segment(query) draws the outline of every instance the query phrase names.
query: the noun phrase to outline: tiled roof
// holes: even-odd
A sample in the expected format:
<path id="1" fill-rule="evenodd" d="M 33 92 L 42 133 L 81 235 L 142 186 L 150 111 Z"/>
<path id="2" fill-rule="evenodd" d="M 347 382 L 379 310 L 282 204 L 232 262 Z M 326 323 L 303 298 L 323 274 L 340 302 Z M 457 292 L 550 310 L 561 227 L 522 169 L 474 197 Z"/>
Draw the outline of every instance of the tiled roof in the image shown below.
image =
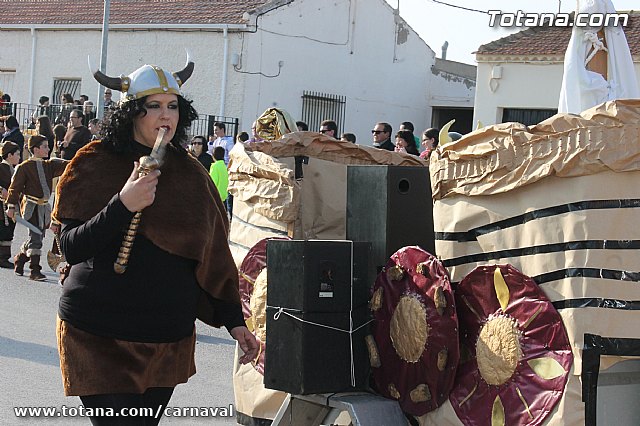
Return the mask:
<path id="1" fill-rule="evenodd" d="M 110 24 L 242 24 L 242 13 L 252 11 L 268 2 L 267 0 L 110 0 Z M 0 25 L 27 24 L 102 24 L 104 0 L 0 0 Z"/>
<path id="2" fill-rule="evenodd" d="M 475 54 L 480 55 L 503 56 L 534 57 L 543 57 L 564 56 L 572 31 L 572 27 L 554 27 L 544 26 L 542 27 L 533 27 L 480 46 Z M 630 16 L 629 23 L 624 30 L 632 55 L 640 57 L 640 12 L 630 11 Z"/>

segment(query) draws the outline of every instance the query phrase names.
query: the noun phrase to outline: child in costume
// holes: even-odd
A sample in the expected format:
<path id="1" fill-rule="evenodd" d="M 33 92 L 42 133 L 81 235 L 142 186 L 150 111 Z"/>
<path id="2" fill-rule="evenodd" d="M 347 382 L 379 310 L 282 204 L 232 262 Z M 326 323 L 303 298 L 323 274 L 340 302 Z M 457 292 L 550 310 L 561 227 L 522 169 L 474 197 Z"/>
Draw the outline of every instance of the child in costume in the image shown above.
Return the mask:
<path id="1" fill-rule="evenodd" d="M 16 213 L 16 206 L 20 201 L 20 216 L 34 227 L 29 229 L 29 237 L 22 245 L 19 252 L 14 259 L 14 270 L 17 275 L 23 276 L 25 263 L 29 261 L 30 272 L 29 279 L 37 281 L 46 280 L 46 276 L 41 273 L 40 261 L 45 230 L 49 227 L 51 218 L 51 207 L 49 203 L 53 179 L 63 174 L 68 161 L 55 158 L 47 160 L 49 153 L 48 139 L 41 135 L 34 135 L 29 139 L 28 148 L 32 157 L 20 164 L 16 169 L 8 192 L 7 203 L 7 216 L 15 221 Z"/>

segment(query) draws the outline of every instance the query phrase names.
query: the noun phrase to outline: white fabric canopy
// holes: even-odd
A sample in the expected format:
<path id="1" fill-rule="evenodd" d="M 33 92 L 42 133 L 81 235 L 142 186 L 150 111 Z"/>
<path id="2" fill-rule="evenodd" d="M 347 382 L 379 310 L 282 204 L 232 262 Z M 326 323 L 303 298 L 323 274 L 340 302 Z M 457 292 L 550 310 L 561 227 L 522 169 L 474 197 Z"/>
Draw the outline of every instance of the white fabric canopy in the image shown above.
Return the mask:
<path id="1" fill-rule="evenodd" d="M 604 27 L 606 41 L 608 81 L 599 73 L 588 70 L 586 66 L 594 49 L 602 49 L 602 43 L 597 37 L 597 33 L 603 27 L 582 27 L 574 26 L 571 38 L 564 58 L 564 72 L 559 101 L 558 111 L 577 114 L 596 105 L 610 100 L 640 98 L 640 94 L 630 50 L 622 27 Z M 578 0 L 578 7 L 576 13 L 617 13 L 611 0 Z"/>

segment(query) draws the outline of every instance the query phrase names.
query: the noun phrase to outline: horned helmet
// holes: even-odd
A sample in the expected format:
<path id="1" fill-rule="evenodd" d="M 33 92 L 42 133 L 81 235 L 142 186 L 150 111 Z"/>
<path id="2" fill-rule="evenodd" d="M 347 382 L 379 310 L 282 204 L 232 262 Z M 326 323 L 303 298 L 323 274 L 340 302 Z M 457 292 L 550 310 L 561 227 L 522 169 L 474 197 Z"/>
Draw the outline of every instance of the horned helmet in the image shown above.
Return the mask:
<path id="1" fill-rule="evenodd" d="M 155 65 L 151 65 L 145 64 L 127 76 L 112 77 L 105 74 L 98 70 L 93 70 L 94 77 L 100 84 L 113 90 L 121 91 L 123 94 L 122 102 L 139 99 L 146 96 L 154 94 L 169 94 L 182 95 L 180 89 L 181 87 L 193 73 L 194 67 L 194 63 L 187 52 L 187 61 L 185 66 L 182 70 L 175 72 L 169 72 Z"/>

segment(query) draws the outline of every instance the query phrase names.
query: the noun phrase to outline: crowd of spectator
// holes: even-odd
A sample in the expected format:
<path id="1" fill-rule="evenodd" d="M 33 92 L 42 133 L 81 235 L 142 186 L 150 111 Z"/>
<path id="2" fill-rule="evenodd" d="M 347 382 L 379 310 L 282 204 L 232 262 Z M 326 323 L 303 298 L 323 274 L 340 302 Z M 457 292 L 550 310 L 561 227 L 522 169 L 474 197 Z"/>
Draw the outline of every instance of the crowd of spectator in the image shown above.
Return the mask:
<path id="1" fill-rule="evenodd" d="M 39 134 L 46 138 L 51 156 L 71 160 L 78 150 L 91 141 L 101 139 L 101 121 L 97 117 L 95 105 L 85 94 L 76 99 L 69 93 L 65 93 L 60 96 L 60 105 L 51 105 L 49 97 L 41 96 L 35 109 L 29 118 L 30 122 L 26 129 L 29 134 Z M 229 153 L 236 142 L 245 143 L 258 142 L 262 140 L 256 131 L 256 122 L 252 124 L 251 133 L 238 132 L 235 142 L 233 136 L 228 136 L 225 122 L 215 122 L 212 135 L 194 135 L 186 148 L 218 182 L 223 182 L 221 160 L 226 168 L 229 163 Z M 372 146 L 379 149 L 408 153 L 426 159 L 438 145 L 438 129 L 432 128 L 426 129 L 419 138 L 415 135 L 413 122 L 405 121 L 400 124 L 398 132 L 394 136 L 392 125 L 386 122 L 375 122 L 372 131 Z M 7 94 L 1 94 L 0 99 L 0 131 L 1 141 L 11 141 L 18 145 L 22 162 L 29 154 L 25 148 L 25 137 L 20 129 L 20 125 L 11 108 L 11 97 Z M 357 144 L 356 134 L 350 132 L 345 132 L 339 135 L 336 121 L 328 119 L 321 122 L 318 131 L 326 136 Z M 102 100 L 106 113 L 114 106 L 111 89 L 106 89 Z M 307 157 L 296 158 L 296 163 L 300 163 L 298 177 L 302 176 L 302 164 L 309 162 Z M 305 122 L 297 121 L 297 131 L 308 131 L 309 127 Z M 232 207 L 232 197 L 228 196 L 225 203 L 230 213 Z"/>
<path id="2" fill-rule="evenodd" d="M 393 129 L 392 125 L 386 122 L 376 122 L 371 131 L 372 135 L 372 146 L 379 149 L 406 153 L 418 156 L 424 159 L 428 159 L 439 143 L 439 134 L 440 130 L 437 128 L 427 128 L 420 136 L 414 135 L 415 128 L 412 122 L 405 121 L 400 124 L 398 132 L 392 137 Z M 331 120 L 325 120 L 321 122 L 318 132 L 330 137 L 337 138 L 338 127 L 335 121 Z M 357 139 L 354 133 L 346 132 L 341 134 L 340 140 L 353 143 L 357 143 Z M 454 131 L 448 132 L 448 137 L 453 141 L 460 139 L 463 135 Z M 308 125 L 301 121 L 296 122 L 299 131 L 308 131 Z"/>
<path id="3" fill-rule="evenodd" d="M 52 156 L 72 157 L 75 152 L 91 140 L 100 139 L 100 120 L 96 118 L 95 104 L 85 95 L 81 95 L 76 101 L 70 93 L 65 93 L 60 96 L 60 105 L 53 107 L 48 96 L 41 96 L 38 101 L 38 105 L 31 116 L 31 122 L 27 128 L 33 129 L 33 133 L 41 134 L 47 138 Z M 430 154 L 438 145 L 438 128 L 427 128 L 419 137 L 415 133 L 413 122 L 405 121 L 399 124 L 399 131 L 393 135 L 393 126 L 386 122 L 376 122 L 372 130 L 372 147 L 392 151 L 404 152 L 424 158 L 428 158 Z M 229 153 L 236 141 L 228 135 L 225 123 L 215 122 L 212 135 L 193 136 L 189 149 L 207 169 L 213 161 L 213 152 L 216 147 L 224 148 L 224 163 L 229 164 Z M 24 139 L 16 119 L 11 113 L 10 103 L 11 99 L 8 94 L 3 94 L 0 99 L 0 135 L 18 144 L 22 155 L 24 148 Z M 338 126 L 335 120 L 328 119 L 321 121 L 318 132 L 330 137 L 357 144 L 356 134 L 351 132 L 338 133 Z M 250 135 L 246 132 L 239 132 L 237 140 L 250 143 L 262 140 L 256 133 L 254 121 Z M 115 105 L 111 89 L 106 89 L 104 93 L 103 104 L 106 112 Z M 63 138 L 56 137 L 55 127 L 62 125 L 66 130 Z M 296 122 L 298 131 L 309 131 L 308 125 L 301 121 Z M 459 135 L 452 131 L 454 139 Z M 198 141 L 204 141 L 199 149 Z"/>
<path id="4" fill-rule="evenodd" d="M 24 117 L 28 123 L 23 130 L 19 124 L 17 108 L 11 102 L 11 97 L 7 94 L 3 94 L 0 98 L 0 141 L 12 141 L 19 146 L 21 161 L 26 159 L 30 155 L 25 146 L 25 136 L 41 135 L 46 138 L 49 149 L 49 156 L 67 159 L 71 159 L 79 149 L 91 141 L 100 138 L 101 121 L 97 118 L 96 106 L 85 94 L 76 99 L 69 93 L 65 93 L 60 96 L 60 105 L 51 105 L 49 97 L 44 95 L 39 98 L 37 106 Z M 110 90 L 106 89 L 104 97 L 105 111 L 109 112 L 109 107 L 113 105 Z"/>

